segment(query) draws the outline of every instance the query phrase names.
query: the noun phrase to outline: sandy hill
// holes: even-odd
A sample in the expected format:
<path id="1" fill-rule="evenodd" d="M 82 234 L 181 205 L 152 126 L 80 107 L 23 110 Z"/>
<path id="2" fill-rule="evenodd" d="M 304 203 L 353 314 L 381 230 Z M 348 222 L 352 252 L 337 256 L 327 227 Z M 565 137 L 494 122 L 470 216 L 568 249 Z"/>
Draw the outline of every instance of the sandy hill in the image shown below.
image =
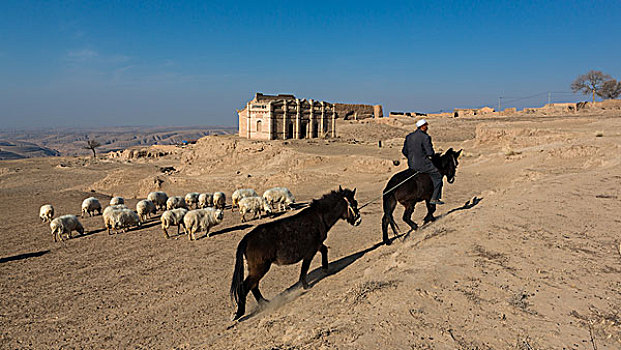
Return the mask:
<path id="1" fill-rule="evenodd" d="M 438 210 L 439 220 L 412 233 L 402 232 L 390 247 L 381 245 L 381 203 L 375 202 L 362 210 L 363 224 L 354 228 L 343 222 L 337 223 L 327 237 L 331 274 L 321 274 L 318 257 L 311 266 L 309 291 L 295 288 L 300 266 L 274 266 L 260 284 L 264 295 L 272 302 L 261 311 L 249 296 L 248 315 L 241 323 L 229 323 L 233 308 L 228 297 L 235 247 L 244 234 L 263 219 L 240 224 L 239 214 L 226 210 L 223 224 L 215 228 L 213 237 L 191 242 L 184 236 L 166 241 L 156 219 L 139 229 L 109 237 L 102 229 L 101 216 L 83 219 L 88 234 L 60 243 L 53 243 L 47 226 L 36 218 L 39 205 L 52 202 L 58 214 L 79 213 L 81 200 L 92 195 L 106 202 L 113 195 L 125 196 L 130 206 L 155 188 L 174 194 L 223 190 L 229 195 L 235 188 L 252 187 L 260 192 L 276 184 L 291 188 L 299 202 L 305 202 L 341 185 L 358 188 L 358 200 L 361 204 L 378 197 L 390 175 L 404 168 L 401 153 L 402 137 L 412 130 L 412 120 L 402 119 L 340 123 L 340 139 L 257 142 L 230 136 L 206 136 L 184 150 L 170 146 L 134 147 L 97 158 L 63 157 L 0 161 L 0 272 L 1 348 L 341 349 L 615 349 L 621 347 L 621 258 L 619 228 L 621 173 L 621 114 L 576 115 L 528 116 L 517 118 L 432 119 L 430 130 L 437 149 L 464 148 L 455 183 L 445 185 L 446 204 Z M 413 219 L 420 223 L 426 211 L 419 204 Z M 394 214 L 400 226 L 402 210 L 400 206 Z"/>

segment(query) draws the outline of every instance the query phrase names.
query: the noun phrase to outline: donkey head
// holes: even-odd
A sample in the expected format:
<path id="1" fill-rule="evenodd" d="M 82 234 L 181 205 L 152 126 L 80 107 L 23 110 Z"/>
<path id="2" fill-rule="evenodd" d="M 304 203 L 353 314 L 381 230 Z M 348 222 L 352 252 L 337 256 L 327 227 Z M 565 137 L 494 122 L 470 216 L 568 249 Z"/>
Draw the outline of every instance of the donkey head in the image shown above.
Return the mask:
<path id="1" fill-rule="evenodd" d="M 354 226 L 358 226 L 361 221 L 361 217 L 358 208 L 358 204 L 355 198 L 356 189 L 355 187 L 353 191 L 348 189 L 343 189 L 339 185 L 339 192 L 343 197 L 347 205 L 347 209 L 343 217 L 350 225 Z"/>
<path id="2" fill-rule="evenodd" d="M 457 165 L 458 167 L 458 159 L 461 154 L 462 150 L 456 152 L 450 147 L 441 158 L 442 159 L 441 164 L 442 169 L 440 169 L 441 173 L 446 176 L 449 183 L 453 183 L 454 181 Z"/>

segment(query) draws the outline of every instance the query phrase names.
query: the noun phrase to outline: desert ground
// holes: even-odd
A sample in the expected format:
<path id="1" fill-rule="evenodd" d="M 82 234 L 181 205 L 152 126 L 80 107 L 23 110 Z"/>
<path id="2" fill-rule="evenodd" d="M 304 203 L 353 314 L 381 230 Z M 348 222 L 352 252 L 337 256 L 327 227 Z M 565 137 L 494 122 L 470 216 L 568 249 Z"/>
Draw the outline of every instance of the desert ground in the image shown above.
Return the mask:
<path id="1" fill-rule="evenodd" d="M 261 310 L 249 295 L 247 315 L 241 322 L 230 322 L 234 307 L 228 295 L 237 243 L 255 225 L 273 218 L 240 223 L 239 213 L 226 209 L 224 222 L 212 230 L 214 235 L 190 242 L 185 234 L 166 240 L 159 225 L 159 214 L 140 228 L 108 236 L 100 215 L 81 219 L 87 233 L 55 244 L 48 226 L 38 219 L 39 206 L 53 203 L 57 214 L 79 214 L 82 200 L 93 195 L 105 203 L 113 196 L 124 196 L 131 207 L 155 189 L 179 196 L 189 192 L 231 191 L 249 186 L 260 192 L 277 185 L 290 188 L 301 205 L 341 186 L 356 189 L 359 205 L 378 198 L 390 176 L 406 167 L 401 151 L 404 136 L 415 129 L 413 118 L 386 118 L 381 120 L 339 121 L 336 139 L 252 141 L 229 135 L 206 136 L 184 150 L 170 146 L 138 147 L 94 158 L 86 157 L 55 157 L 0 161 L 0 349 L 81 349 L 86 348 L 199 349 L 621 349 L 621 111 L 570 114 L 477 118 L 429 118 L 430 128 L 436 150 L 463 149 L 455 182 L 444 186 L 445 205 L 437 209 L 438 220 L 407 233 L 400 205 L 394 215 L 402 231 L 389 247 L 381 244 L 381 200 L 362 209 L 362 224 L 355 228 L 340 220 L 328 234 L 330 273 L 322 273 L 317 255 L 310 270 L 308 291 L 296 286 L 300 265 L 273 266 L 261 283 L 262 293 L 272 302 Z M 420 225 L 425 212 L 424 204 L 418 205 L 413 218 Z"/>

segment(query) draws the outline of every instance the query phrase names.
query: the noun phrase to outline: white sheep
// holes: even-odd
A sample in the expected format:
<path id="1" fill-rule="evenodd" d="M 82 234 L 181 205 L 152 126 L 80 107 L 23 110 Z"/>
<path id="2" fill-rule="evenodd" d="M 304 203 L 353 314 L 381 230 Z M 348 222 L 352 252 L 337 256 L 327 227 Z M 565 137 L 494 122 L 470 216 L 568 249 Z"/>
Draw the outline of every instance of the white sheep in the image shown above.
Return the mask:
<path id="1" fill-rule="evenodd" d="M 198 207 L 201 208 L 205 208 L 213 206 L 213 195 L 210 193 L 203 193 L 199 195 L 198 202 Z"/>
<path id="2" fill-rule="evenodd" d="M 220 209 L 224 209 L 224 208 L 226 204 L 226 195 L 222 192 L 215 192 L 213 195 L 213 203 L 214 207 Z"/>
<path id="3" fill-rule="evenodd" d="M 241 216 L 241 222 L 246 222 L 245 215 L 250 212 L 254 214 L 255 217 L 257 214 L 260 220 L 262 217 L 262 213 L 271 214 L 272 211 L 270 206 L 264 198 L 256 196 L 257 197 L 250 197 L 242 198 L 239 202 L 239 209 Z"/>
<path id="4" fill-rule="evenodd" d="M 278 206 L 278 210 L 281 211 L 291 207 L 291 205 L 295 203 L 295 198 L 291 192 L 287 188 L 283 187 L 275 187 L 264 191 L 263 197 L 273 208 L 276 203 Z"/>
<path id="5" fill-rule="evenodd" d="M 199 193 L 195 192 L 190 192 L 192 193 L 187 193 L 184 198 L 185 201 L 187 206 L 190 207 L 193 205 L 196 207 L 194 208 L 198 208 L 198 205 Z"/>
<path id="6" fill-rule="evenodd" d="M 98 211 L 99 214 L 103 213 L 102 212 L 102 208 L 100 203 L 98 199 L 94 197 L 89 197 L 82 202 L 81 210 L 82 212 L 81 216 L 84 217 L 86 213 L 89 216 L 93 216 L 95 211 Z"/>
<path id="7" fill-rule="evenodd" d="M 184 232 L 185 230 L 183 219 L 188 210 L 184 208 L 176 208 L 178 209 L 167 210 L 162 214 L 160 219 L 164 233 L 166 238 L 170 238 L 169 233 L 168 235 L 167 229 L 171 226 L 177 226 L 177 235 L 179 235 L 179 228 L 184 226 Z"/>
<path id="8" fill-rule="evenodd" d="M 168 199 L 168 195 L 164 192 L 158 191 L 154 191 L 156 192 L 150 192 L 147 197 L 147 199 L 151 201 L 156 205 L 157 209 L 161 209 L 162 210 L 166 209 L 166 202 Z"/>
<path id="9" fill-rule="evenodd" d="M 107 212 L 103 215 L 105 225 L 109 234 L 112 234 L 111 230 L 117 231 L 121 228 L 121 232 L 125 232 L 125 229 L 134 226 L 140 226 L 140 219 L 137 213 L 132 210 L 124 208 L 114 209 Z"/>
<path id="10" fill-rule="evenodd" d="M 196 240 L 195 233 L 204 230 L 209 238 L 209 232 L 210 228 L 221 223 L 223 218 L 223 210 L 210 208 L 206 208 L 204 209 L 200 209 L 192 210 L 186 213 L 183 220 L 184 222 L 184 228 L 188 234 L 190 240 Z"/>
<path id="11" fill-rule="evenodd" d="M 54 215 L 54 209 L 52 205 L 48 204 L 40 207 L 39 217 L 43 222 L 47 222 L 52 220 Z"/>
<path id="12" fill-rule="evenodd" d="M 103 211 L 103 214 L 101 214 L 105 216 L 108 213 L 113 210 L 128 209 L 129 209 L 126 205 L 122 204 L 118 205 L 107 206 Z"/>
<path id="13" fill-rule="evenodd" d="M 59 240 L 63 242 L 63 235 L 66 234 L 71 238 L 71 232 L 76 231 L 80 234 L 84 234 L 84 228 L 75 215 L 63 215 L 52 220 L 50 224 L 51 233 L 54 237 L 55 242 Z"/>
<path id="14" fill-rule="evenodd" d="M 186 202 L 185 201 L 183 197 L 179 196 L 171 196 L 173 197 L 169 197 L 166 203 L 166 207 L 168 211 L 169 210 L 179 208 L 187 208 Z"/>
<path id="15" fill-rule="evenodd" d="M 231 197 L 232 204 L 231 208 L 233 212 L 234 208 L 239 206 L 239 202 L 242 198 L 251 197 L 257 197 L 258 195 L 254 189 L 238 189 L 233 192 L 233 193 Z"/>
<path id="16" fill-rule="evenodd" d="M 124 199 L 123 197 L 117 197 L 119 196 L 111 198 L 109 205 L 114 205 L 125 204 Z"/>
<path id="17" fill-rule="evenodd" d="M 146 221 L 148 217 L 149 219 L 151 214 L 156 214 L 156 207 L 154 203 L 152 201 L 148 200 L 142 200 L 137 203 L 136 207 L 136 211 L 139 216 L 141 221 Z"/>

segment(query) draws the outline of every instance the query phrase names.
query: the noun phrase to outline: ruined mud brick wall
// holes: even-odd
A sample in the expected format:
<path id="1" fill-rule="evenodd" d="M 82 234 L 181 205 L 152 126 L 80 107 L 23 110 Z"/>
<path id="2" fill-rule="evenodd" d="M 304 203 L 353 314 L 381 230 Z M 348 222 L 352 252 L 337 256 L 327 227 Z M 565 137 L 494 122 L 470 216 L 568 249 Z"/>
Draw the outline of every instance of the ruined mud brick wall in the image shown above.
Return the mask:
<path id="1" fill-rule="evenodd" d="M 370 118 L 375 116 L 375 105 L 359 104 L 355 104 L 335 103 L 335 106 L 338 117 L 347 120 L 359 119 L 363 119 Z"/>

